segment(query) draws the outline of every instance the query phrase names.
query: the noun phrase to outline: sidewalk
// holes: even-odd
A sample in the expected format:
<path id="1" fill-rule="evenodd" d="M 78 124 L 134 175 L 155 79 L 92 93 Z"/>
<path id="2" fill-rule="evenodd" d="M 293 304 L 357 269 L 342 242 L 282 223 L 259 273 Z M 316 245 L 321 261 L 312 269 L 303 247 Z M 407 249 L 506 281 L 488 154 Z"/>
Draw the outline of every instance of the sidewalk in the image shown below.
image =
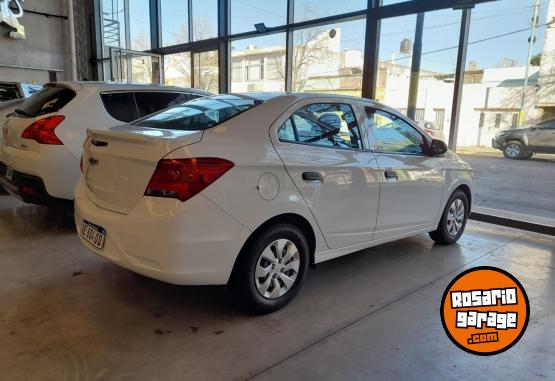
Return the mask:
<path id="1" fill-rule="evenodd" d="M 490 147 L 485 147 L 469 146 L 467 147 L 457 147 L 456 152 L 458 153 L 456 154 L 475 155 L 479 155 L 497 157 L 502 157 L 503 155 L 501 151 Z"/>

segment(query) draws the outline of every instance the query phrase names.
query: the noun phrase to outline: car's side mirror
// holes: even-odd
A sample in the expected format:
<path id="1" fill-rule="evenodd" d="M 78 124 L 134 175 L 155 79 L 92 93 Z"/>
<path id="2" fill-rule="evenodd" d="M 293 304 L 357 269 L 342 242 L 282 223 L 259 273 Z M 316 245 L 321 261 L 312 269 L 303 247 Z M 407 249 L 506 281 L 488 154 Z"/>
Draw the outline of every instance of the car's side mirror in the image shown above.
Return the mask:
<path id="1" fill-rule="evenodd" d="M 448 150 L 446 143 L 442 141 L 437 139 L 433 139 L 430 145 L 430 156 L 436 157 L 437 156 L 441 156 L 445 154 Z"/>

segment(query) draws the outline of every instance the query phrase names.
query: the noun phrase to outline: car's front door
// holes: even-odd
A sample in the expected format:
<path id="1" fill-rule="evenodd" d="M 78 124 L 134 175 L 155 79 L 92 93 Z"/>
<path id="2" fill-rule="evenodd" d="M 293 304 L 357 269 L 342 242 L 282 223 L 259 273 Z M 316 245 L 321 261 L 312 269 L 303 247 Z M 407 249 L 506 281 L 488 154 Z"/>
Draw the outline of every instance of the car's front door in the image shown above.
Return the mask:
<path id="1" fill-rule="evenodd" d="M 534 152 L 543 153 L 555 153 L 555 120 L 551 120 L 544 123 L 539 124 L 537 127 L 528 132 L 528 144 Z"/>
<path id="2" fill-rule="evenodd" d="M 375 227 L 379 201 L 379 186 L 377 165 L 373 154 L 364 147 L 359 122 L 354 110 L 359 110 L 350 104 L 322 100 L 317 103 L 301 103 L 284 115 L 284 119 L 279 121 L 273 137 L 275 147 L 294 183 L 309 207 L 324 235 L 329 248 L 336 249 L 371 241 Z"/>
<path id="3" fill-rule="evenodd" d="M 380 170 L 381 189 L 380 194 L 380 206 L 376 231 L 373 239 L 388 238 L 407 233 L 433 228 L 439 212 L 443 207 L 442 203 L 444 188 L 444 174 L 438 158 L 427 156 L 425 152 L 425 139 L 421 132 L 400 116 L 375 107 L 365 107 L 371 148 L 376 156 Z"/>

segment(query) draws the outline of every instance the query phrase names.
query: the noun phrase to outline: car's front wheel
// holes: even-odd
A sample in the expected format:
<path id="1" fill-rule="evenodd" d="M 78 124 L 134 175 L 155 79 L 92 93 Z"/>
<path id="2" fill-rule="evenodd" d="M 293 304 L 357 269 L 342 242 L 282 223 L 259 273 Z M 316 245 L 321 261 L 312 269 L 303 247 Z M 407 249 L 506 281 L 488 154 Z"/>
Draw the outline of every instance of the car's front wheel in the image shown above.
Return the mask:
<path id="1" fill-rule="evenodd" d="M 527 151 L 525 147 L 521 142 L 515 141 L 510 141 L 505 145 L 503 149 L 503 153 L 506 158 L 513 159 L 521 159 L 526 157 L 527 155 Z"/>
<path id="2" fill-rule="evenodd" d="M 451 196 L 445 208 L 439 225 L 437 230 L 429 233 L 431 239 L 440 244 L 448 245 L 457 242 L 463 233 L 467 222 L 469 211 L 469 203 L 468 198 L 462 190 L 456 190 Z"/>
<path id="3" fill-rule="evenodd" d="M 230 281 L 230 285 L 236 297 L 249 311 L 260 314 L 270 313 L 285 307 L 296 295 L 300 289 L 308 270 L 309 264 L 309 246 L 303 233 L 294 225 L 279 224 L 264 231 L 257 235 L 241 253 L 236 264 Z"/>

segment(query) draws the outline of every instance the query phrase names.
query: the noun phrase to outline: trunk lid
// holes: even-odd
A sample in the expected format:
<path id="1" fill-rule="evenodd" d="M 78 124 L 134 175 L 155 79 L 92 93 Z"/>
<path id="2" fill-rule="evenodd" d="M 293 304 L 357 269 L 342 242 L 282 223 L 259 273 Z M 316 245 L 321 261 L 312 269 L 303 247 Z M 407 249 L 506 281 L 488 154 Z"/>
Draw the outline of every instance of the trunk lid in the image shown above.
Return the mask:
<path id="1" fill-rule="evenodd" d="M 195 131 L 168 130 L 125 125 L 107 131 L 93 130 L 88 130 L 84 147 L 82 163 L 84 180 L 87 186 L 88 197 L 97 205 L 102 208 L 124 214 L 128 213 L 143 196 L 150 180 L 160 160 L 176 149 L 202 141 L 203 131 Z"/>

